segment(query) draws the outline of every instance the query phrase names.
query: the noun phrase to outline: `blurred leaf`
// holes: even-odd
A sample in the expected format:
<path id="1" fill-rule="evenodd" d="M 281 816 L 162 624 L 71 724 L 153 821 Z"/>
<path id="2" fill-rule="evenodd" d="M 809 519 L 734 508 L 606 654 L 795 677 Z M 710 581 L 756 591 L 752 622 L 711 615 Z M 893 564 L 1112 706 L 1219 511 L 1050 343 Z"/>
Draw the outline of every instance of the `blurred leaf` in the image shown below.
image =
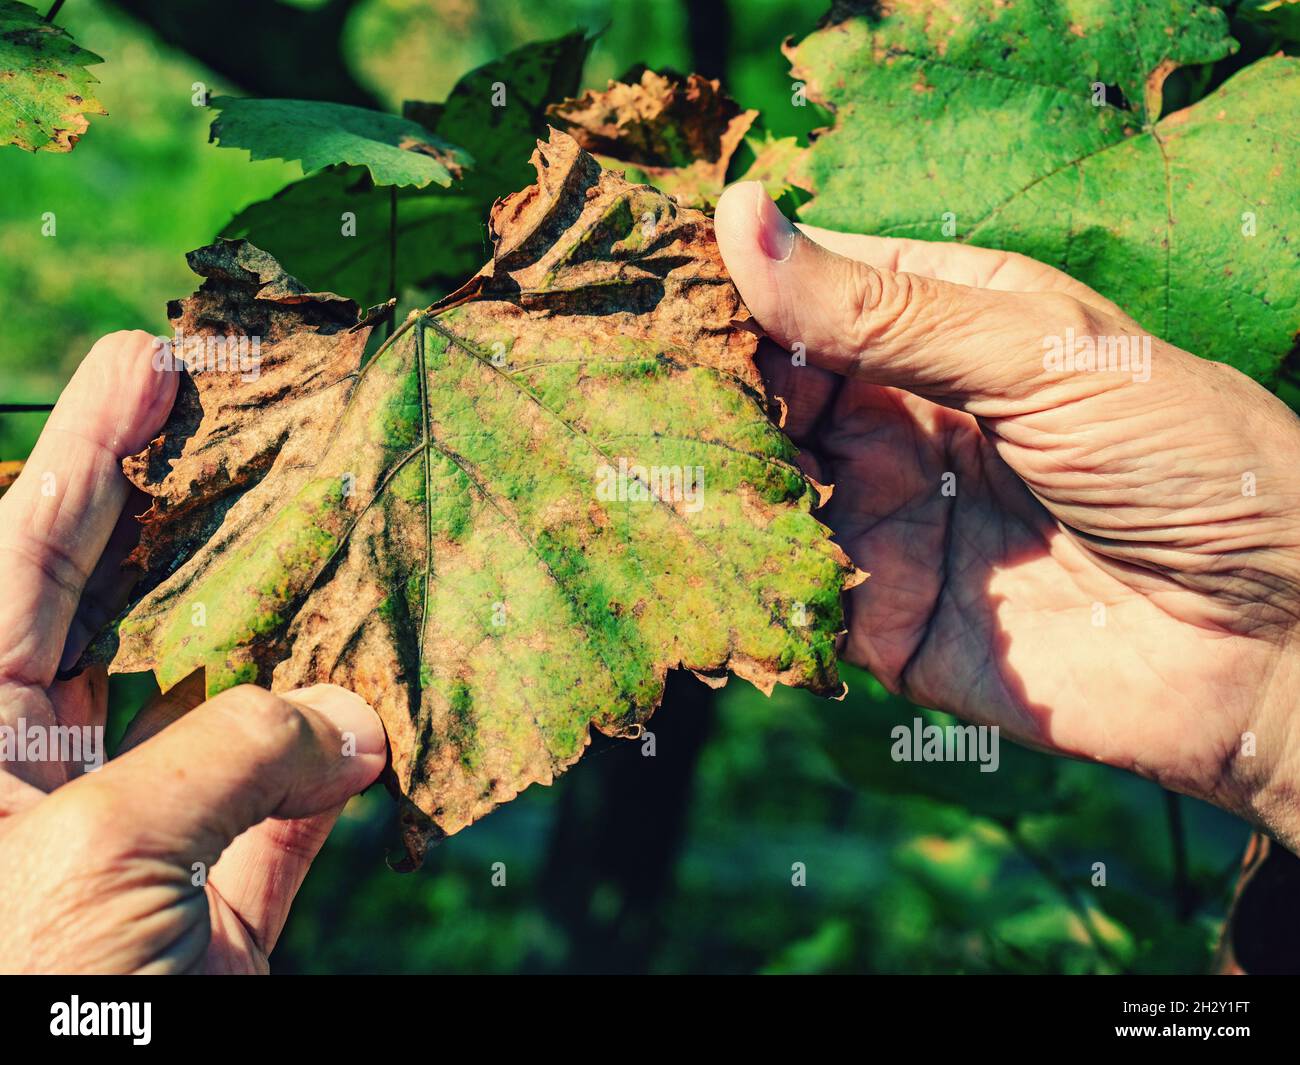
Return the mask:
<path id="1" fill-rule="evenodd" d="M 1089 908 L 1086 914 L 1081 914 L 1063 902 L 1053 901 L 1030 907 L 994 923 L 987 933 L 996 951 L 1008 959 L 1010 968 L 1017 969 L 1023 967 L 1030 971 L 1075 974 L 1118 971 L 1134 956 L 1134 944 L 1128 931 L 1095 908 Z"/>
<path id="2" fill-rule="evenodd" d="M 369 6 L 353 0 L 222 0 L 218 3 L 187 0 L 110 0 L 113 5 L 130 14 L 132 23 L 144 29 L 144 39 L 164 43 L 168 54 L 197 61 L 208 76 L 257 98 L 290 97 L 330 101 L 364 107 L 376 107 L 379 101 L 357 81 L 340 45 L 358 8 Z M 88 7 L 104 7 L 104 0 L 77 0 L 77 17 Z M 165 90 L 175 96 L 174 85 Z"/>
<path id="3" fill-rule="evenodd" d="M 850 692 L 842 702 L 828 704 L 818 715 L 822 723 L 825 750 L 846 782 L 868 793 L 921 796 L 999 821 L 1033 812 L 1062 811 L 1072 805 L 1072 792 L 1062 784 L 1059 761 L 998 738 L 996 770 L 984 772 L 976 761 L 895 760 L 895 729 L 902 725 L 910 733 L 933 726 L 943 729 L 964 725 L 950 715 L 917 707 L 886 691 L 873 676 L 844 668 Z M 909 756 L 914 753 L 910 739 L 903 746 Z"/>
<path id="4" fill-rule="evenodd" d="M 722 91 L 720 82 L 693 73 L 687 76 L 643 70 L 635 82 L 610 82 L 608 88 L 552 105 L 548 113 L 605 166 L 625 171 L 629 181 L 649 183 L 685 206 L 711 210 L 723 190 L 730 160 L 757 116 L 757 111 L 745 111 Z"/>
<path id="5" fill-rule="evenodd" d="M 335 163 L 365 166 L 375 184 L 423 187 L 433 182 L 446 188 L 474 162 L 468 153 L 406 118 L 353 106 L 315 101 L 216 97 L 210 103 L 222 113 L 212 123 L 209 139 L 223 147 L 248 149 L 253 160 L 275 158 L 301 162 L 304 174 Z"/>
<path id="6" fill-rule="evenodd" d="M 770 962 L 761 970 L 767 974 L 807 974 L 833 972 L 851 966 L 854 953 L 854 934 L 852 926 L 846 920 L 835 918 L 823 923 L 816 933 L 802 940 L 789 944 Z"/>
<path id="7" fill-rule="evenodd" d="M 918 836 L 907 841 L 899 850 L 896 859 L 899 866 L 924 880 L 932 890 L 961 899 L 967 911 L 976 900 L 990 894 L 1009 847 L 1003 836 L 974 824 L 966 834 L 953 838 L 938 836 Z M 1004 900 L 1008 893 L 1004 890 L 999 893 Z"/>
<path id="8" fill-rule="evenodd" d="M 45 22 L 41 14 L 29 6 L 9 0 L 0 0 L 0 145 L 15 145 L 28 151 L 70 152 L 89 124 L 86 114 L 107 114 L 101 103 L 91 95 L 91 88 L 98 80 L 84 68 L 104 61 L 100 57 L 76 45 L 64 29 Z"/>
<path id="9" fill-rule="evenodd" d="M 527 44 L 463 76 L 443 103 L 405 102 L 402 114 L 450 140 L 470 146 L 477 161 L 473 178 L 480 182 L 479 194 L 498 189 L 496 195 L 505 195 L 531 181 L 529 161 L 536 137 L 545 137 L 548 105 L 575 92 L 596 36 L 576 31 L 557 38 Z"/>
<path id="10" fill-rule="evenodd" d="M 1216 944 L 1221 921 L 1216 917 L 1205 917 L 1184 923 L 1177 920 L 1167 899 L 1139 893 L 1111 885 L 1096 891 L 1096 901 L 1105 913 L 1127 929 L 1133 941 L 1137 971 L 1152 973 L 1188 974 L 1206 971 Z"/>

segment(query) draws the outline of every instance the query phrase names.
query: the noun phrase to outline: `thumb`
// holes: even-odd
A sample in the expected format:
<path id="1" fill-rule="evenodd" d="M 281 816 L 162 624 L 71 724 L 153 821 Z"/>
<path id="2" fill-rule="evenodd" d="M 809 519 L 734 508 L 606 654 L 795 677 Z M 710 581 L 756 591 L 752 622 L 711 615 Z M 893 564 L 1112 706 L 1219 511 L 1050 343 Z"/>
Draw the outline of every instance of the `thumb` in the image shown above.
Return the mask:
<path id="1" fill-rule="evenodd" d="M 210 868 L 229 844 L 245 830 L 270 818 L 296 819 L 332 810 L 374 781 L 386 765 L 386 737 L 378 716 L 359 696 L 333 685 L 319 685 L 282 697 L 249 684 L 222 692 L 163 729 L 160 733 L 73 785 L 98 789 L 97 799 L 111 809 L 127 834 L 132 852 L 174 862 L 187 869 L 197 862 Z"/>
<path id="2" fill-rule="evenodd" d="M 909 390 L 930 399 L 980 415 L 1000 415 L 1028 409 L 1028 397 L 1044 383 L 1043 354 L 1047 337 L 1064 335 L 1067 327 L 1087 335 L 1091 311 L 1071 296 L 1056 292 L 1009 292 L 968 286 L 917 274 L 892 271 L 835 254 L 804 235 L 787 220 L 757 182 L 743 182 L 726 190 L 714 213 L 717 238 L 727 269 L 748 308 L 768 335 L 788 350 L 805 352 L 809 362 L 835 372 Z"/>

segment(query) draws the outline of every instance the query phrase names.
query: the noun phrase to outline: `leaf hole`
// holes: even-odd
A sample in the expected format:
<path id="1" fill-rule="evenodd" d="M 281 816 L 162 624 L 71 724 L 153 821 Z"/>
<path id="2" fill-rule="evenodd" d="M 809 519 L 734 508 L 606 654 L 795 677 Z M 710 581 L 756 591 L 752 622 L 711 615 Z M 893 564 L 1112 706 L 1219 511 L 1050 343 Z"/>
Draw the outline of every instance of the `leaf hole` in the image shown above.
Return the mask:
<path id="1" fill-rule="evenodd" d="M 1122 111 L 1132 111 L 1132 107 L 1118 84 L 1105 84 L 1104 89 L 1104 98 L 1106 105 Z"/>

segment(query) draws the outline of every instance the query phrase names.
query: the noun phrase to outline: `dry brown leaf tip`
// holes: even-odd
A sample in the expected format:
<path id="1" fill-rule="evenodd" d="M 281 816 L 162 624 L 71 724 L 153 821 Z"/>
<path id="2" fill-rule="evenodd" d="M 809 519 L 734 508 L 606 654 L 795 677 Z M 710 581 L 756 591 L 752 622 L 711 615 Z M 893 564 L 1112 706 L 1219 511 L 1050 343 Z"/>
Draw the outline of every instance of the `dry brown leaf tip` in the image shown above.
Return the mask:
<path id="1" fill-rule="evenodd" d="M 590 90 L 581 96 L 549 106 L 547 113 L 564 126 L 582 148 L 596 155 L 608 165 L 632 168 L 684 205 L 710 209 L 724 186 L 729 162 L 759 113 L 743 109 L 722 90 L 720 81 L 695 74 L 684 76 L 644 70 L 636 81 L 611 81 L 605 90 Z"/>

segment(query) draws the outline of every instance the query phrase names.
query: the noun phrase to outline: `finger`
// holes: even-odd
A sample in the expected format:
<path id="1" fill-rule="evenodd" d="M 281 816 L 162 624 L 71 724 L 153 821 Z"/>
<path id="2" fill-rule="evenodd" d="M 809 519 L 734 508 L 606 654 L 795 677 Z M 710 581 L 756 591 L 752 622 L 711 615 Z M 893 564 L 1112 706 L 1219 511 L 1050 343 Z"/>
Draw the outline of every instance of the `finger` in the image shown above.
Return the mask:
<path id="1" fill-rule="evenodd" d="M 829 251 L 889 271 L 911 273 L 966 286 L 1013 292 L 1062 292 L 1117 318 L 1125 316 L 1117 306 L 1068 274 L 1029 257 L 1012 252 L 955 243 L 837 232 L 813 226 L 798 225 L 799 231 Z"/>
<path id="2" fill-rule="evenodd" d="M 80 729 L 82 738 L 79 750 L 68 752 L 78 754 L 77 758 L 62 762 L 65 775 L 64 782 L 103 765 L 106 758 L 104 725 L 106 718 L 108 687 L 107 668 L 101 664 L 93 664 L 75 677 L 51 686 L 49 700 L 55 723 L 62 727 Z"/>
<path id="3" fill-rule="evenodd" d="M 237 915 L 265 956 L 272 952 L 287 921 L 292 904 L 320 850 L 344 809 L 343 803 L 314 816 L 287 820 L 273 817 L 254 825 L 231 842 L 211 871 L 209 881 Z M 287 700 L 309 707 L 318 689 L 310 688 L 284 694 Z M 196 671 L 190 681 L 202 675 Z"/>
<path id="4" fill-rule="evenodd" d="M 96 343 L 65 389 L 21 474 L 0 500 L 0 566 L 4 566 L 5 594 L 0 600 L 0 680 L 45 687 L 52 683 L 72 618 L 88 577 L 116 525 L 130 486 L 120 471 L 121 458 L 141 449 L 165 419 L 174 398 L 176 376 L 153 370 L 154 338 L 142 331 L 114 333 Z"/>
<path id="5" fill-rule="evenodd" d="M 130 487 L 123 509 L 104 549 L 83 589 L 66 637 L 58 669 L 62 671 L 73 669 L 92 638 L 119 614 L 128 601 L 139 574 L 134 568 L 123 566 L 124 561 L 139 542 L 140 525 L 136 517 L 149 508 L 148 497 L 137 489 Z"/>
<path id="6" fill-rule="evenodd" d="M 254 826 L 234 840 L 221 856 L 208 880 L 236 914 L 263 953 L 269 955 L 277 943 L 288 917 L 293 902 L 312 864 L 343 810 L 341 805 L 314 817 L 290 820 L 270 819 Z"/>
<path id="7" fill-rule="evenodd" d="M 50 797 L 51 803 L 68 793 L 98 792 L 93 801 L 108 807 L 122 826 L 132 853 L 173 862 L 188 870 L 197 862 L 210 869 L 232 840 L 265 818 L 305 818 L 331 809 L 370 784 L 386 765 L 386 737 L 377 715 L 360 697 L 330 684 L 300 690 L 295 702 L 248 684 L 221 693 L 176 721 L 151 739 Z"/>
<path id="8" fill-rule="evenodd" d="M 293 900 L 315 858 L 342 810 L 340 805 L 314 817 L 292 820 L 268 819 L 240 834 L 224 851 L 208 877 L 265 954 L 269 954 L 280 936 Z M 153 738 L 204 701 L 204 672 L 200 669 L 155 698 L 135 716 L 124 735 L 119 755 Z M 285 694 L 286 700 L 310 705 L 312 689 Z"/>
<path id="9" fill-rule="evenodd" d="M 32 807 L 45 797 L 47 792 L 9 772 L 0 772 L 0 820 Z"/>
<path id="10" fill-rule="evenodd" d="M 757 184 L 745 182 L 728 189 L 718 204 L 715 218 L 718 243 L 728 269 L 744 301 L 763 329 L 787 351 L 801 344 L 811 364 L 881 385 L 900 387 L 949 406 L 990 417 L 1025 412 L 1069 398 L 1077 376 L 1054 382 L 1059 394 L 1039 404 L 1045 338 L 1074 329 L 1078 335 L 1092 335 L 1096 311 L 1061 293 L 1011 293 L 956 284 L 931 277 L 882 269 L 832 253 L 796 231 Z"/>

